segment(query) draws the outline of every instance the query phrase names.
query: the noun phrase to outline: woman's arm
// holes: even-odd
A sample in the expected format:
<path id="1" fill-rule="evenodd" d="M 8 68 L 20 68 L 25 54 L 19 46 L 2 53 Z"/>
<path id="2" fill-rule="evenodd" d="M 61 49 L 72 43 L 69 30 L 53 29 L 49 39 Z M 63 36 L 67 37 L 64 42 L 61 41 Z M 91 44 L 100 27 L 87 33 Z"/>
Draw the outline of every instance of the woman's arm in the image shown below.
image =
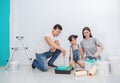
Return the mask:
<path id="1" fill-rule="evenodd" d="M 100 53 L 104 48 L 104 47 L 101 42 L 98 47 L 98 50 L 94 55 L 95 58 L 98 58 Z"/>

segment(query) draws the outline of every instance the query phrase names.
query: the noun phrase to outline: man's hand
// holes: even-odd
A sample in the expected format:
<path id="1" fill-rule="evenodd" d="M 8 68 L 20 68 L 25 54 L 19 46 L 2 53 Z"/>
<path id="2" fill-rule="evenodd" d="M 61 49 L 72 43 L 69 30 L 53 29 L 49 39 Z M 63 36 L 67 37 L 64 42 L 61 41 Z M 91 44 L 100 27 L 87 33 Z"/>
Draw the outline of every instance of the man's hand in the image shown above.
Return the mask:
<path id="1" fill-rule="evenodd" d="M 57 50 L 55 48 L 51 48 L 50 51 L 51 52 L 55 52 Z"/>
<path id="2" fill-rule="evenodd" d="M 66 50 L 62 49 L 61 50 L 61 51 L 64 57 L 66 54 Z"/>
<path id="3" fill-rule="evenodd" d="M 70 62 L 70 64 L 74 64 L 75 63 L 72 59 Z"/>

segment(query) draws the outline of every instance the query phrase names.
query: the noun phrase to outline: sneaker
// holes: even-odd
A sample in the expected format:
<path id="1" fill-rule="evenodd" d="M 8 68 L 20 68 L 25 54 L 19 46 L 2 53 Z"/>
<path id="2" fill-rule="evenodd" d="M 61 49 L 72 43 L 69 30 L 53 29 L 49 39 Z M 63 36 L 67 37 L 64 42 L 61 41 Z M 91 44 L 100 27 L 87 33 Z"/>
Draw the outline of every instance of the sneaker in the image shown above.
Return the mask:
<path id="1" fill-rule="evenodd" d="M 53 64 L 49 64 L 48 62 L 48 66 L 54 67 L 58 67 L 57 66 Z"/>
<path id="2" fill-rule="evenodd" d="M 32 64 L 32 68 L 35 69 L 35 66 L 33 64 L 36 60 L 35 58 Z"/>

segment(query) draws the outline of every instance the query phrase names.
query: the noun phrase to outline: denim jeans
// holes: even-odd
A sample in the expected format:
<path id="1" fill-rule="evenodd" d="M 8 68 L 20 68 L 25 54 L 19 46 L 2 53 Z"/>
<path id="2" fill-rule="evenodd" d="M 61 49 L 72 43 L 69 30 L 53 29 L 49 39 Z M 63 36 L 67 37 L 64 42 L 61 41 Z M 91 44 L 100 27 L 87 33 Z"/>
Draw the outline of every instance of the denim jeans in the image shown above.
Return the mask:
<path id="1" fill-rule="evenodd" d="M 101 60 L 101 56 L 100 56 L 96 59 L 94 57 L 90 56 L 86 56 L 85 59 L 87 60 L 91 60 L 95 59 L 96 60 Z"/>
<path id="2" fill-rule="evenodd" d="M 43 71 L 43 72 L 48 70 L 48 63 L 51 64 L 55 63 L 54 62 L 57 58 L 61 52 L 60 50 L 56 50 L 55 52 L 50 52 L 50 51 L 40 54 L 36 54 L 36 61 L 33 62 L 33 65 L 42 71 Z M 47 59 L 50 58 L 50 59 L 47 63 Z"/>

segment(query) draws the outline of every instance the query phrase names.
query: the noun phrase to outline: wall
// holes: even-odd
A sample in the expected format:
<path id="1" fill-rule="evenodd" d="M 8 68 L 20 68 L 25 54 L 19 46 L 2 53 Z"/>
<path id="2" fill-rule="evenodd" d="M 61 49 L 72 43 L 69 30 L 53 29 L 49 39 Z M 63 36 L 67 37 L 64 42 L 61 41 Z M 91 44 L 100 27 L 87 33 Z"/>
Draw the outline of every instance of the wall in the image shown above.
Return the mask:
<path id="1" fill-rule="evenodd" d="M 105 48 L 102 54 L 103 55 L 109 56 L 114 55 L 120 55 L 120 51 L 119 53 L 120 47 L 120 41 L 119 37 L 120 33 L 119 34 L 120 26 L 120 4 L 119 6 L 120 1 L 118 0 L 11 0 L 11 47 L 14 47 L 16 42 L 18 42 L 19 41 L 15 39 L 15 36 L 20 35 L 24 36 L 25 45 L 29 47 L 28 51 L 30 56 L 33 57 L 34 57 L 34 51 L 36 44 L 45 32 L 51 31 L 52 27 L 56 24 L 58 23 L 62 25 L 63 27 L 63 31 L 61 35 L 60 36 L 61 46 L 63 46 L 67 51 L 67 59 L 69 54 L 68 51 L 69 45 L 69 41 L 67 40 L 68 36 L 72 34 L 76 34 L 79 36 L 78 41 L 82 40 L 82 34 L 81 34 L 83 26 L 88 26 L 91 28 L 93 36 L 99 39 L 103 44 Z M 19 49 L 16 53 L 17 57 L 21 58 L 21 59 L 26 61 L 25 58 L 23 58 L 25 54 L 21 51 Z M 61 61 L 62 63 L 62 60 L 61 55 L 58 61 L 58 62 Z"/>
<path id="2" fill-rule="evenodd" d="M 6 65 L 8 59 L 10 54 L 9 45 L 9 22 L 10 8 L 10 0 L 0 0 L 0 66 L 2 66 Z"/>

